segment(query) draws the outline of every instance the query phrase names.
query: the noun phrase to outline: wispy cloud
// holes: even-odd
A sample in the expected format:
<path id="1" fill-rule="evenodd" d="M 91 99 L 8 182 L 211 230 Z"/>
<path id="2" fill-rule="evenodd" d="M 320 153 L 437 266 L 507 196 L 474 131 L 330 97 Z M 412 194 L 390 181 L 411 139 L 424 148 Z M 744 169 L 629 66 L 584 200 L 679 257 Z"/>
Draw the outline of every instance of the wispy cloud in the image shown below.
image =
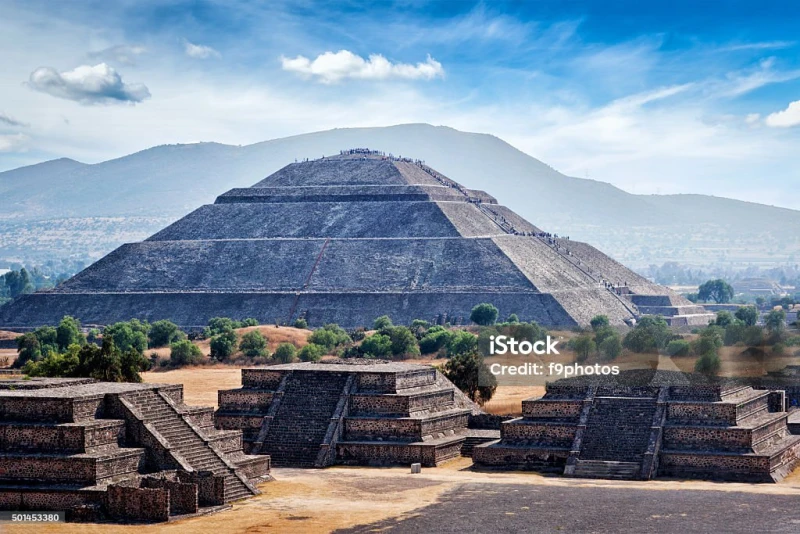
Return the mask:
<path id="1" fill-rule="evenodd" d="M 789 48 L 798 44 L 794 41 L 782 41 L 769 41 L 746 43 L 732 44 L 720 47 L 716 50 L 726 52 L 752 51 L 775 50 Z"/>
<path id="2" fill-rule="evenodd" d="M 22 150 L 27 144 L 30 139 L 27 135 L 21 134 L 12 134 L 10 135 L 0 135 L 0 152 L 16 152 Z"/>
<path id="3" fill-rule="evenodd" d="M 347 50 L 341 50 L 335 53 L 329 51 L 319 55 L 313 60 L 301 55 L 294 58 L 281 57 L 281 65 L 284 70 L 296 73 L 307 78 L 314 78 L 326 84 L 334 83 L 348 78 L 366 80 L 409 79 L 424 79 L 428 80 L 445 75 L 441 64 L 429 55 L 425 62 L 421 62 L 414 65 L 405 63 L 393 63 L 380 54 L 371 54 L 367 60 Z"/>
<path id="4" fill-rule="evenodd" d="M 112 62 L 128 65 L 136 65 L 138 57 L 146 52 L 146 48 L 142 46 L 126 45 L 117 45 L 102 50 L 91 52 L 86 55 L 91 59 Z"/>
<path id="5" fill-rule="evenodd" d="M 767 116 L 765 120 L 765 124 L 772 127 L 792 127 L 800 125 L 800 100 L 789 103 L 787 108 L 781 111 L 773 113 Z"/>
<path id="6" fill-rule="evenodd" d="M 184 41 L 184 50 L 186 55 L 192 58 L 199 59 L 218 58 L 222 56 L 218 51 L 211 47 L 192 43 L 188 41 Z"/>
<path id="7" fill-rule="evenodd" d="M 50 67 L 39 67 L 31 73 L 27 85 L 34 90 L 49 94 L 56 97 L 74 101 L 85 104 L 130 103 L 138 103 L 150 97 L 150 92 L 145 85 L 138 83 L 129 84 L 124 82 L 121 76 L 115 69 L 104 63 L 93 66 L 80 66 L 70 71 L 60 72 Z"/>
<path id="8" fill-rule="evenodd" d="M 8 126 L 17 127 L 27 127 L 30 125 L 17 120 L 10 116 L 0 111 L 0 123 L 4 124 Z"/>

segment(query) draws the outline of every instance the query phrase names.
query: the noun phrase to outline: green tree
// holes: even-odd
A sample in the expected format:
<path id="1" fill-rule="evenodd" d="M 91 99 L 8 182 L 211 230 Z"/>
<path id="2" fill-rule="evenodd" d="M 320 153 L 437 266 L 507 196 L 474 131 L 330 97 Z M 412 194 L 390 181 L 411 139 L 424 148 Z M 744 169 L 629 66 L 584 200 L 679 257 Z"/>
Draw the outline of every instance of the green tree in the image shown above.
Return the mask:
<path id="1" fill-rule="evenodd" d="M 567 347 L 576 352 L 576 358 L 577 362 L 581 363 L 587 360 L 590 356 L 596 352 L 597 347 L 593 338 L 589 334 L 584 334 L 569 340 Z"/>
<path id="2" fill-rule="evenodd" d="M 306 329 L 308 328 L 308 324 L 305 318 L 299 318 L 295 320 L 293 324 L 294 328 L 301 329 Z"/>
<path id="3" fill-rule="evenodd" d="M 13 367 L 20 368 L 30 361 L 31 362 L 36 362 L 42 358 L 41 344 L 35 333 L 31 332 L 18 337 L 17 338 L 18 356 L 14 362 Z"/>
<path id="4" fill-rule="evenodd" d="M 737 319 L 726 327 L 723 341 L 725 345 L 730 346 L 743 341 L 746 328 L 745 323 L 738 319 Z"/>
<path id="5" fill-rule="evenodd" d="M 717 279 L 713 280 L 710 280 L 702 284 L 698 289 L 698 299 L 705 302 L 712 300 L 718 304 L 722 304 L 730 302 L 734 295 L 734 290 L 732 286 L 722 279 Z"/>
<path id="6" fill-rule="evenodd" d="M 375 319 L 373 323 L 373 329 L 379 331 L 391 328 L 393 324 L 389 316 L 384 315 Z"/>
<path id="7" fill-rule="evenodd" d="M 482 356 L 476 351 L 454 355 L 448 360 L 443 369 L 443 374 L 447 378 L 473 401 L 482 405 L 491 399 L 495 392 L 497 387 L 496 377 L 491 373 L 486 365 Z"/>
<path id="8" fill-rule="evenodd" d="M 743 306 L 738 309 L 735 314 L 735 317 L 741 321 L 747 326 L 753 326 L 757 324 L 759 315 L 756 306 Z"/>
<path id="9" fill-rule="evenodd" d="M 481 303 L 472 308 L 470 316 L 470 320 L 478 325 L 487 326 L 495 324 L 499 313 L 496 307 L 489 303 Z"/>
<path id="10" fill-rule="evenodd" d="M 718 354 L 711 352 L 702 355 L 695 363 L 695 372 L 711 375 L 717 375 L 721 367 L 721 361 Z"/>
<path id="11" fill-rule="evenodd" d="M 211 357 L 220 361 L 228 360 L 235 352 L 237 347 L 237 336 L 233 329 L 228 329 L 212 337 L 210 343 L 210 347 Z"/>
<path id="12" fill-rule="evenodd" d="M 721 327 L 725 328 L 734 322 L 734 316 L 728 311 L 722 310 L 717 313 L 716 318 L 714 324 Z"/>
<path id="13" fill-rule="evenodd" d="M 744 344 L 751 347 L 755 347 L 763 345 L 764 341 L 764 337 L 762 328 L 758 326 L 751 326 L 746 328 L 745 329 L 742 338 Z"/>
<path id="14" fill-rule="evenodd" d="M 519 323 L 519 319 L 517 315 L 518 314 L 511 313 L 506 320 L 506 323 L 514 324 Z"/>
<path id="15" fill-rule="evenodd" d="M 391 338 L 387 335 L 379 333 L 376 333 L 363 340 L 360 347 L 365 356 L 383 359 L 389 357 L 392 352 L 392 343 Z"/>
<path id="16" fill-rule="evenodd" d="M 658 316 L 644 316 L 639 320 L 634 329 L 628 332 L 623 341 L 623 346 L 632 352 L 641 353 L 651 353 L 663 349 L 669 341 L 671 334 L 669 327 L 662 317 Z"/>
<path id="17" fill-rule="evenodd" d="M 170 364 L 176 367 L 187 365 L 191 365 L 199 362 L 203 355 L 199 347 L 187 339 L 175 341 L 170 345 Z"/>
<path id="18" fill-rule="evenodd" d="M 430 354 L 435 353 L 448 344 L 452 336 L 450 331 L 442 329 L 434 331 L 432 327 L 419 342 L 419 349 L 422 354 Z"/>
<path id="19" fill-rule="evenodd" d="M 606 337 L 598 344 L 598 349 L 602 357 L 607 360 L 612 360 L 617 358 L 621 354 L 623 349 L 621 337 L 618 333 L 614 331 L 613 334 Z"/>
<path id="20" fill-rule="evenodd" d="M 149 347 L 151 348 L 167 346 L 186 337 L 176 324 L 168 320 L 160 320 L 151 324 L 148 335 Z"/>
<path id="21" fill-rule="evenodd" d="M 60 322 L 56 330 L 56 343 L 59 351 L 65 351 L 69 346 L 74 344 L 81 345 L 86 342 L 85 338 L 82 333 L 80 327 L 80 323 L 74 318 L 70 316 L 64 316 Z"/>
<path id="22" fill-rule="evenodd" d="M 281 343 L 276 349 L 272 359 L 282 363 L 291 363 L 295 359 L 297 351 L 295 346 L 290 343 Z"/>
<path id="23" fill-rule="evenodd" d="M 465 330 L 460 330 L 449 338 L 446 349 L 448 357 L 452 357 L 456 355 L 470 353 L 476 350 L 477 346 L 477 336 Z"/>
<path id="24" fill-rule="evenodd" d="M 106 327 L 103 332 L 103 339 L 112 338 L 114 343 L 114 346 L 124 353 L 132 349 L 142 354 L 147 349 L 148 343 L 149 324 L 134 319 L 127 322 L 119 322 Z"/>
<path id="25" fill-rule="evenodd" d="M 241 327 L 252 327 L 257 326 L 260 324 L 258 320 L 254 318 L 244 318 L 240 323 Z"/>
<path id="26" fill-rule="evenodd" d="M 396 326 L 388 329 L 388 335 L 391 341 L 391 351 L 394 356 L 412 356 L 419 355 L 420 351 L 416 337 L 412 333 L 408 328 L 401 326 Z"/>
<path id="27" fill-rule="evenodd" d="M 351 339 L 345 330 L 335 324 L 329 324 L 320 329 L 314 331 L 308 338 L 309 343 L 317 344 L 325 347 L 327 352 L 331 352 L 337 347 L 344 344 L 349 343 Z"/>
<path id="28" fill-rule="evenodd" d="M 258 357 L 268 357 L 269 353 L 267 349 L 267 340 L 257 329 L 246 333 L 243 335 L 239 344 L 239 350 L 243 352 L 246 356 L 253 358 Z"/>
<path id="29" fill-rule="evenodd" d="M 22 268 L 18 271 L 13 270 L 1 276 L 3 283 L 5 295 L 2 295 L 14 298 L 20 295 L 34 292 L 35 287 L 29 273 L 25 268 Z"/>
<path id="30" fill-rule="evenodd" d="M 228 317 L 215 317 L 209 320 L 207 328 L 205 329 L 206 337 L 212 337 L 237 328 L 240 328 L 241 324 Z"/>
<path id="31" fill-rule="evenodd" d="M 320 360 L 325 353 L 325 348 L 319 345 L 310 343 L 299 349 L 298 356 L 301 361 L 308 362 L 315 362 Z"/>
<path id="32" fill-rule="evenodd" d="M 667 355 L 672 356 L 686 356 L 689 354 L 691 347 L 690 343 L 688 341 L 681 339 L 677 339 L 669 342 L 666 348 Z"/>
<path id="33" fill-rule="evenodd" d="M 597 315 L 591 319 L 590 323 L 592 330 L 596 332 L 602 328 L 609 327 L 609 318 L 605 315 Z"/>
<path id="34" fill-rule="evenodd" d="M 768 331 L 773 335 L 782 333 L 785 329 L 786 317 L 786 312 L 782 309 L 777 310 L 773 310 L 766 315 L 764 323 Z"/>

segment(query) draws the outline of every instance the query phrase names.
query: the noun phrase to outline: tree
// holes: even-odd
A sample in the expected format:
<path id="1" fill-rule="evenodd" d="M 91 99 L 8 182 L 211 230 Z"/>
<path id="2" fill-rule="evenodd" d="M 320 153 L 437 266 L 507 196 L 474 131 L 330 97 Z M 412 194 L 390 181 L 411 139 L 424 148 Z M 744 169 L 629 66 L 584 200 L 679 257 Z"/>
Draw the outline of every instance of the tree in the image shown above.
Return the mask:
<path id="1" fill-rule="evenodd" d="M 401 326 L 396 326 L 388 329 L 388 335 L 391 341 L 391 351 L 393 355 L 397 356 L 406 355 L 404 356 L 415 355 L 419 355 L 420 351 L 416 337 L 413 334 L 408 328 Z"/>
<path id="2" fill-rule="evenodd" d="M 517 315 L 518 314 L 511 313 L 506 320 L 506 323 L 514 324 L 519 323 L 519 319 Z"/>
<path id="3" fill-rule="evenodd" d="M 734 295 L 734 290 L 732 286 L 722 279 L 716 279 L 714 280 L 710 280 L 702 284 L 698 289 L 698 299 L 705 302 L 712 300 L 718 304 L 727 303 L 731 301 Z"/>
<path id="4" fill-rule="evenodd" d="M 308 341 L 325 347 L 328 352 L 332 351 L 337 347 L 351 341 L 351 339 L 345 330 L 335 324 L 327 324 L 321 329 L 316 330 L 309 336 Z"/>
<path id="5" fill-rule="evenodd" d="M 695 363 L 695 372 L 711 375 L 717 375 L 721 367 L 721 362 L 718 354 L 714 353 L 708 353 L 702 355 Z"/>
<path id="6" fill-rule="evenodd" d="M 449 340 L 447 344 L 447 355 L 450 357 L 461 354 L 465 354 L 473 352 L 477 346 L 477 336 L 465 330 L 461 330 L 454 334 Z"/>
<path id="7" fill-rule="evenodd" d="M 170 346 L 170 364 L 177 367 L 187 365 L 191 365 L 197 363 L 202 357 L 202 353 L 199 347 L 190 341 L 186 339 L 173 342 Z"/>
<path id="8" fill-rule="evenodd" d="M 259 357 L 268 357 L 269 353 L 267 349 L 267 339 L 257 330 L 245 333 L 242 337 L 238 348 L 247 356 L 252 358 Z"/>
<path id="9" fill-rule="evenodd" d="M 725 328 L 734 322 L 734 316 L 728 311 L 722 310 L 717 313 L 716 318 L 714 324 L 721 327 Z"/>
<path id="10" fill-rule="evenodd" d="M 605 360 L 612 360 L 617 358 L 621 354 L 623 349 L 620 335 L 616 332 L 612 332 L 614 334 L 604 338 L 598 345 L 599 352 Z"/>
<path id="11" fill-rule="evenodd" d="M 389 336 L 381 333 L 377 333 L 368 337 L 362 342 L 360 347 L 365 356 L 377 358 L 387 358 L 392 352 L 392 342 Z"/>
<path id="12" fill-rule="evenodd" d="M 592 330 L 596 332 L 600 329 L 609 326 L 609 318 L 605 315 L 597 315 L 591 319 L 590 323 Z"/>
<path id="13" fill-rule="evenodd" d="M 17 338 L 18 356 L 13 365 L 13 367 L 18 368 L 23 367 L 26 363 L 30 361 L 34 362 L 42 358 L 41 344 L 35 333 L 31 332 L 18 337 Z"/>
<path id="14" fill-rule="evenodd" d="M 206 337 L 212 337 L 227 331 L 239 328 L 241 324 L 227 317 L 215 317 L 209 320 L 206 330 Z"/>
<path id="15" fill-rule="evenodd" d="M 671 336 L 671 332 L 667 324 L 661 316 L 645 316 L 640 319 L 635 328 L 626 335 L 623 341 L 623 346 L 633 352 L 640 353 L 652 353 L 664 348 L 668 342 Z"/>
<path id="16" fill-rule="evenodd" d="M 240 322 L 240 326 L 243 327 L 250 327 L 257 326 L 260 324 L 258 320 L 254 318 L 245 318 Z"/>
<path id="17" fill-rule="evenodd" d="M 576 352 L 576 360 L 581 363 L 587 360 L 597 349 L 594 339 L 590 335 L 584 334 L 570 340 L 567 347 Z"/>
<path id="18" fill-rule="evenodd" d="M 297 355 L 301 361 L 308 362 L 312 362 L 319 361 L 325 353 L 325 348 L 319 345 L 309 343 L 300 349 Z"/>
<path id="19" fill-rule="evenodd" d="M 778 310 L 773 310 L 766 315 L 764 323 L 768 331 L 773 335 L 782 333 L 785 329 L 786 313 L 782 308 Z"/>
<path id="20" fill-rule="evenodd" d="M 186 337 L 176 324 L 168 320 L 160 320 L 152 323 L 148 334 L 149 346 L 150 348 L 167 346 Z"/>
<path id="21" fill-rule="evenodd" d="M 295 359 L 296 355 L 296 348 L 293 344 L 289 343 L 281 343 L 276 349 L 273 358 L 277 361 L 283 363 L 291 363 Z"/>
<path id="22" fill-rule="evenodd" d="M 682 339 L 670 341 L 666 348 L 666 354 L 672 357 L 677 356 L 686 356 L 690 353 L 691 346 L 689 342 Z"/>
<path id="23" fill-rule="evenodd" d="M 451 332 L 443 329 L 435 330 L 431 329 L 419 342 L 419 349 L 422 354 L 430 354 L 435 353 L 448 344 L 452 336 Z"/>
<path id="24" fill-rule="evenodd" d="M 295 320 L 293 324 L 294 328 L 301 329 L 306 329 L 308 328 L 308 324 L 305 318 L 299 318 Z"/>
<path id="25" fill-rule="evenodd" d="M 35 289 L 35 287 L 29 273 L 25 268 L 22 268 L 18 271 L 12 270 L 1 277 L 4 288 L 4 295 L 13 298 L 23 294 L 32 293 Z"/>
<path id="26" fill-rule="evenodd" d="M 114 346 L 123 352 L 133 349 L 142 354 L 147 349 L 148 343 L 149 324 L 134 319 L 127 322 L 119 322 L 106 327 L 103 332 L 103 339 L 109 338 L 113 339 Z"/>
<path id="27" fill-rule="evenodd" d="M 450 358 L 444 366 L 443 373 L 449 380 L 472 400 L 482 405 L 492 398 L 497 387 L 496 377 L 490 372 L 481 355 L 476 351 L 458 354 Z"/>
<path id="28" fill-rule="evenodd" d="M 379 331 L 391 328 L 393 324 L 389 316 L 384 315 L 375 319 L 373 323 L 373 329 Z"/>
<path id="29" fill-rule="evenodd" d="M 74 318 L 70 316 L 64 316 L 60 322 L 56 330 L 56 342 L 59 351 L 65 351 L 69 346 L 74 344 L 81 345 L 86 342 L 80 328 L 80 323 Z"/>
<path id="30" fill-rule="evenodd" d="M 489 303 L 481 303 L 472 308 L 470 316 L 470 320 L 478 325 L 487 326 L 495 324 L 499 313 L 496 307 Z"/>
<path id="31" fill-rule="evenodd" d="M 218 334 L 211 338 L 210 347 L 211 357 L 221 361 L 223 361 L 229 358 L 235 353 L 237 346 L 237 336 L 233 329 L 229 329 Z"/>

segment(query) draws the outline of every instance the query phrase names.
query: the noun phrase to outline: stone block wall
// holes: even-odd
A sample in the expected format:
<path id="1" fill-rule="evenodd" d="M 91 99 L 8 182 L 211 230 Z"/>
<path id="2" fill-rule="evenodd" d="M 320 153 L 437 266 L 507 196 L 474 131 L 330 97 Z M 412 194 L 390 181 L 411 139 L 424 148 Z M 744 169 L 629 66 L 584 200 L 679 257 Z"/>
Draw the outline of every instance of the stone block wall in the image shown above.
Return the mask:
<path id="1" fill-rule="evenodd" d="M 105 507 L 110 516 L 117 519 L 138 521 L 157 522 L 163 522 L 168 521 L 170 513 L 170 503 L 168 490 L 161 488 L 144 488 L 133 486 L 114 485 L 109 487 L 106 493 Z"/>

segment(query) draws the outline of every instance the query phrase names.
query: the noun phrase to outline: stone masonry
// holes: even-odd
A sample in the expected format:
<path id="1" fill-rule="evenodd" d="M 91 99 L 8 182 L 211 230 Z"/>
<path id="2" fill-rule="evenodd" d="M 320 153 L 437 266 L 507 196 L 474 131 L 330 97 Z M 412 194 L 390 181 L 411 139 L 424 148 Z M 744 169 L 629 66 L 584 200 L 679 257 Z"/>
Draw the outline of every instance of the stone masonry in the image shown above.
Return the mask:
<path id="1" fill-rule="evenodd" d="M 303 363 L 242 370 L 242 389 L 219 391 L 219 408 L 214 417 L 218 428 L 242 430 L 246 450 L 251 454 L 269 454 L 275 466 L 321 467 L 334 464 L 363 465 L 380 465 L 421 463 L 426 466 L 434 466 L 459 455 L 466 436 L 470 414 L 479 412 L 478 408 L 434 368 L 416 365 L 365 360 L 351 360 L 337 363 Z"/>
<path id="2" fill-rule="evenodd" d="M 185 328 L 203 326 L 214 316 L 253 317 L 266 324 L 289 323 L 303 316 L 312 327 L 334 322 L 346 327 L 368 326 L 376 316 L 387 314 L 398 324 L 409 324 L 413 319 L 466 321 L 476 303 L 492 302 L 504 317 L 514 312 L 522 320 L 553 327 L 585 326 L 594 315 L 604 314 L 617 326 L 645 314 L 658 314 L 674 325 L 705 325 L 712 316 L 667 288 L 651 283 L 589 245 L 547 233 L 512 212 L 487 193 L 466 188 L 419 162 L 364 150 L 350 150 L 336 156 L 290 164 L 249 188 L 233 189 L 142 242 L 124 245 L 53 290 L 23 296 L 0 310 L 0 327 L 27 328 L 56 323 L 65 315 L 75 316 L 84 324 L 104 325 L 133 318 L 150 321 L 169 319 Z"/>
<path id="3" fill-rule="evenodd" d="M 501 424 L 501 440 L 475 447 L 472 454 L 475 464 L 486 467 L 526 469 L 559 473 L 574 477 L 649 479 L 659 476 L 762 482 L 780 481 L 800 462 L 800 437 L 789 432 L 784 390 L 756 389 L 742 382 L 674 372 L 626 371 L 616 377 L 567 379 L 548 384 L 543 398 L 523 401 L 523 416 Z"/>
<path id="4" fill-rule="evenodd" d="M 246 456 L 242 451 L 242 436 L 240 431 L 217 431 L 213 425 L 213 409 L 187 406 L 182 401 L 183 393 L 181 385 L 108 383 L 85 379 L 29 379 L 0 381 L 0 510 L 66 510 L 71 520 L 111 518 L 120 520 L 167 521 L 170 516 L 201 513 L 259 493 L 254 483 L 269 479 L 269 456 Z"/>

